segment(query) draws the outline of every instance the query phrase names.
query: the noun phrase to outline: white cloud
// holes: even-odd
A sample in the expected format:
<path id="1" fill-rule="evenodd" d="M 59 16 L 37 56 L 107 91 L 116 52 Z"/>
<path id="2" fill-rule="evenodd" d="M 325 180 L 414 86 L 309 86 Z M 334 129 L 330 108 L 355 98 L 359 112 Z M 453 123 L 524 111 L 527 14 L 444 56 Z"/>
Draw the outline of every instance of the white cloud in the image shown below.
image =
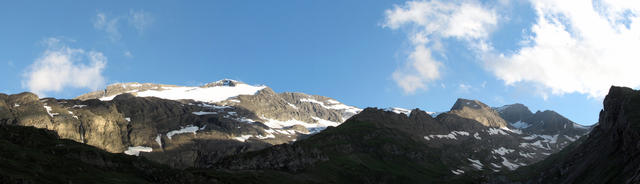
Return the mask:
<path id="1" fill-rule="evenodd" d="M 394 30 L 404 28 L 413 47 L 413 49 L 409 55 L 406 62 L 402 67 L 397 69 L 392 75 L 397 84 L 407 93 L 413 93 L 421 89 L 426 89 L 428 83 L 440 78 L 441 74 L 440 70 L 443 66 L 442 62 L 433 57 L 432 52 L 442 52 L 443 48 L 442 39 L 453 38 L 465 41 L 471 43 L 476 48 L 487 47 L 484 41 L 497 23 L 497 14 L 492 10 L 486 8 L 476 1 L 470 1 L 442 2 L 434 0 L 435 1 L 411 1 L 407 2 L 403 5 L 395 5 L 393 9 L 385 10 L 386 18 L 383 26 Z"/>
<path id="2" fill-rule="evenodd" d="M 130 11 L 128 19 L 129 22 L 140 34 L 144 32 L 144 30 L 152 24 L 154 20 L 151 14 L 142 10 L 137 11 L 131 10 Z"/>
<path id="3" fill-rule="evenodd" d="M 71 48 L 61 43 L 60 39 L 50 38 L 45 41 L 48 47 L 28 68 L 23 75 L 24 78 L 22 83 L 33 92 L 43 96 L 45 92 L 59 92 L 68 87 L 79 88 L 88 88 L 94 90 L 104 85 L 105 81 L 102 72 L 106 66 L 107 58 L 101 52 L 91 51 L 85 51 L 81 49 L 77 49 Z"/>
<path id="4" fill-rule="evenodd" d="M 118 24 L 119 18 L 113 18 L 109 19 L 106 14 L 102 13 L 98 13 L 94 19 L 93 24 L 94 28 L 101 31 L 104 31 L 108 36 L 111 41 L 116 41 L 120 40 L 121 36 L 120 32 L 118 29 Z"/>
<path id="5" fill-rule="evenodd" d="M 526 45 L 513 54 L 503 54 L 496 51 L 483 52 L 482 57 L 486 62 L 487 68 L 507 84 L 522 82 L 537 84 L 545 88 L 544 92 L 559 95 L 567 93 L 579 93 L 586 94 L 592 97 L 604 97 L 611 85 L 620 85 L 632 87 L 640 87 L 640 72 L 636 71 L 640 68 L 638 47 L 640 49 L 640 1 L 613 0 L 593 1 L 577 0 L 573 1 L 567 0 L 558 1 L 554 0 L 531 0 L 532 5 L 536 12 L 537 20 L 531 28 L 531 34 L 522 41 Z"/>

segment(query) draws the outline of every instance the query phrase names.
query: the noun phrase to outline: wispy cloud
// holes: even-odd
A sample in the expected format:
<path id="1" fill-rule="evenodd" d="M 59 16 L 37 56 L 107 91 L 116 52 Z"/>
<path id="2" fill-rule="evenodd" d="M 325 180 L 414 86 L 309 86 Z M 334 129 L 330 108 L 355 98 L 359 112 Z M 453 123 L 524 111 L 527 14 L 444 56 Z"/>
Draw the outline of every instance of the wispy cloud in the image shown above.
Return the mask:
<path id="1" fill-rule="evenodd" d="M 118 26 L 119 18 L 115 17 L 116 18 L 110 18 L 104 13 L 98 13 L 94 19 L 93 24 L 94 28 L 101 31 L 104 31 L 108 36 L 111 41 L 117 41 L 121 39 L 121 35 Z"/>
<path id="2" fill-rule="evenodd" d="M 154 19 L 151 14 L 142 10 L 135 11 L 131 9 L 128 18 L 129 24 L 133 26 L 138 32 L 138 33 L 142 34 L 146 28 L 150 26 L 153 23 Z"/>
<path id="3" fill-rule="evenodd" d="M 22 82 L 31 91 L 43 97 L 45 92 L 59 92 L 68 87 L 79 88 L 88 88 L 94 90 L 104 85 L 105 81 L 102 72 L 106 66 L 107 62 L 107 58 L 100 52 L 71 48 L 64 44 L 60 39 L 54 38 L 49 38 L 44 41 L 47 47 L 40 57 L 36 59 L 27 69 L 23 75 L 24 78 Z"/>
<path id="4" fill-rule="evenodd" d="M 150 27 L 154 21 L 153 17 L 150 13 L 143 10 L 130 10 L 129 14 L 123 15 L 108 15 L 103 12 L 98 12 L 93 20 L 93 25 L 95 29 L 101 31 L 105 32 L 110 40 L 114 42 L 118 41 L 122 38 L 121 29 L 126 28 L 127 25 L 135 29 L 138 34 L 143 34 L 148 27 Z"/>
<path id="5" fill-rule="evenodd" d="M 392 75 L 397 84 L 407 93 L 413 93 L 418 90 L 427 88 L 427 84 L 441 78 L 441 68 L 444 67 L 443 63 L 433 56 L 433 52 L 443 52 L 443 44 L 440 40 L 451 38 L 461 40 L 469 43 L 478 48 L 486 48 L 484 41 L 497 23 L 498 18 L 496 14 L 493 10 L 486 8 L 480 3 L 476 1 L 435 1 L 409 1 L 402 5 L 395 5 L 393 9 L 385 10 L 386 17 L 383 27 L 389 28 L 394 30 L 401 29 L 407 33 L 408 39 L 414 48 L 410 53 L 404 66 L 396 70 Z"/>

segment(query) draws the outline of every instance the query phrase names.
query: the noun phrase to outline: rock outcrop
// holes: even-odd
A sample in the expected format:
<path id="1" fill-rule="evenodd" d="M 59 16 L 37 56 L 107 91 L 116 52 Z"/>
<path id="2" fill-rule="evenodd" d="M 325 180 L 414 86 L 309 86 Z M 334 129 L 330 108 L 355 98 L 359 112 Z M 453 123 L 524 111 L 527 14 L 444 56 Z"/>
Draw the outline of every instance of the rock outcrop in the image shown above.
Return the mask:
<path id="1" fill-rule="evenodd" d="M 600 113 L 599 122 L 588 135 L 561 152 L 553 155 L 538 164 L 523 168 L 513 174 L 519 176 L 519 182 L 528 183 L 640 183 L 640 177 L 640 135 L 640 91 L 627 88 L 613 86 L 603 101 L 603 109 Z"/>

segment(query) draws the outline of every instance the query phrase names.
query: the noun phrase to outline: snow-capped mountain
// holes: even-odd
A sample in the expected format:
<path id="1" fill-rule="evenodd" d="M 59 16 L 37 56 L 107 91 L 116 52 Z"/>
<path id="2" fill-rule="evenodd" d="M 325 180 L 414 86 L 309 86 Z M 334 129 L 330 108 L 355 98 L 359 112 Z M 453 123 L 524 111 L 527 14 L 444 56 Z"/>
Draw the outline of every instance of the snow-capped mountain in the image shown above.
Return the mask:
<path id="1" fill-rule="evenodd" d="M 338 126 L 346 119 L 358 113 L 360 109 L 327 97 L 297 93 L 276 93 L 267 86 L 246 84 L 241 82 L 227 79 L 195 87 L 142 83 L 127 83 L 110 85 L 104 90 L 89 93 L 78 97 L 74 100 L 54 99 L 50 98 L 42 99 L 31 93 L 25 93 L 6 96 L 6 104 L 13 104 L 5 108 L 0 108 L 0 121 L 12 124 L 38 127 L 56 131 L 61 137 L 92 145 L 110 152 L 142 156 L 155 161 L 175 167 L 190 167 L 208 163 L 231 154 L 261 149 L 273 145 L 292 142 L 318 132 L 330 126 Z"/>
<path id="2" fill-rule="evenodd" d="M 259 121 L 272 128 L 281 128 L 299 125 L 312 130 L 316 132 L 329 126 L 336 126 L 350 117 L 358 113 L 361 109 L 346 105 L 334 99 L 321 96 L 287 92 L 277 94 L 267 86 L 261 85 L 252 85 L 229 79 L 209 83 L 202 86 L 193 87 L 169 85 L 146 83 L 123 83 L 110 85 L 105 90 L 93 92 L 77 97 L 78 100 L 98 99 L 102 101 L 109 101 L 118 95 L 128 93 L 138 97 L 152 97 L 185 102 L 211 108 L 210 112 L 192 112 L 197 115 L 207 115 L 230 112 L 229 117 L 235 116 L 238 121 L 254 122 Z M 250 111 L 251 112 L 238 114 L 232 110 L 232 107 Z"/>

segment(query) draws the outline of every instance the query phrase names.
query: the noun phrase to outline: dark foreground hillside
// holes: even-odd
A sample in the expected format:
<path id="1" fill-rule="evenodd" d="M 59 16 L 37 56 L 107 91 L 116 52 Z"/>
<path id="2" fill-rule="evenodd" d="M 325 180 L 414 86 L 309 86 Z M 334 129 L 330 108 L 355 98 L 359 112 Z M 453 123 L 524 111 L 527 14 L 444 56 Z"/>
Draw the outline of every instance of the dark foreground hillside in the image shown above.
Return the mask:
<path id="1" fill-rule="evenodd" d="M 92 146 L 65 139 L 59 139 L 58 135 L 53 131 L 31 127 L 7 125 L 0 125 L 0 164 L 0 183 L 115 183 L 256 183 L 301 183 L 285 173 L 272 171 L 227 172 L 211 170 L 182 170 L 172 169 L 167 166 L 151 162 L 142 157 L 110 153 Z"/>

